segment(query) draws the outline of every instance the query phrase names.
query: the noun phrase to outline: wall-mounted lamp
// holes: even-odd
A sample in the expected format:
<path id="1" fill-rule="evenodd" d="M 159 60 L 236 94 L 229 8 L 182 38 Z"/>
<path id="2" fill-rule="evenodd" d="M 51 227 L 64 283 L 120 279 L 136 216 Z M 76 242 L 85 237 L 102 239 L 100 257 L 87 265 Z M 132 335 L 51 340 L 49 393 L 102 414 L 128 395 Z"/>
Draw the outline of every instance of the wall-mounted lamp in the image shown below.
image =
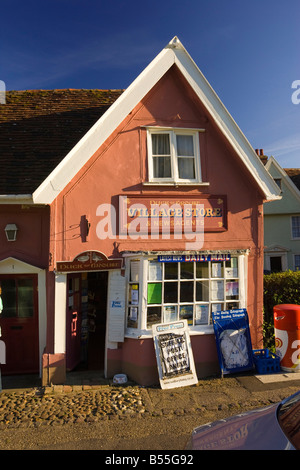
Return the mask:
<path id="1" fill-rule="evenodd" d="M 17 232 L 18 228 L 16 225 L 17 224 L 7 224 L 5 228 L 6 238 L 7 236 L 7 241 L 16 241 Z"/>

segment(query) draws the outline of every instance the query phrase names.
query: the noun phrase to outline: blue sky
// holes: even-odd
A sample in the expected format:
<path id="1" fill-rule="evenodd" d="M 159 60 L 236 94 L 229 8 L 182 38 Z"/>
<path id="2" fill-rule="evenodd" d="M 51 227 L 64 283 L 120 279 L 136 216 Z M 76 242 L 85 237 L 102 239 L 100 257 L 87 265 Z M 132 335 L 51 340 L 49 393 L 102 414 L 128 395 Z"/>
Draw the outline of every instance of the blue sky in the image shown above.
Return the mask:
<path id="1" fill-rule="evenodd" d="M 100 0 L 1 0 L 0 39 L 0 80 L 4 81 L 7 90 L 80 88 L 118 89 L 126 88 L 175 35 L 179 38 L 254 148 L 263 148 L 266 155 L 273 155 L 283 168 L 300 167 L 300 104 L 292 103 L 292 83 L 300 78 L 300 0 L 281 1 L 277 0 L 171 0 L 144 2 L 133 0 L 104 1 Z"/>

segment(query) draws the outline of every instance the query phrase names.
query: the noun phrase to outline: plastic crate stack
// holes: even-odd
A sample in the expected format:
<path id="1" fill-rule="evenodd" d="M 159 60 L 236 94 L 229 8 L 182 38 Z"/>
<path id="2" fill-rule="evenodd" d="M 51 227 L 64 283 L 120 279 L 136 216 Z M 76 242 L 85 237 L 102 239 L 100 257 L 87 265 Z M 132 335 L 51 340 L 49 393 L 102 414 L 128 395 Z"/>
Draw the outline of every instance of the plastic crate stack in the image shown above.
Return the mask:
<path id="1" fill-rule="evenodd" d="M 275 373 L 280 371 L 280 360 L 279 356 L 271 352 L 267 349 L 260 349 L 256 350 L 253 350 L 253 358 L 256 369 L 258 374 L 262 374 Z"/>

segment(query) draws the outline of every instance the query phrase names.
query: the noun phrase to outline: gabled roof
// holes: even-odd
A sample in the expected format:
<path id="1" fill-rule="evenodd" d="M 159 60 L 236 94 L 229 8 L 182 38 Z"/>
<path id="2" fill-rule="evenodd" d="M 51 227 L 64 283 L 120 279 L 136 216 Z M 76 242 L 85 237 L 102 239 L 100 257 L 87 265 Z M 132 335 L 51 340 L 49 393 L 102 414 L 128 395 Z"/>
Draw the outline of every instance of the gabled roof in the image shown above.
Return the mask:
<path id="1" fill-rule="evenodd" d="M 300 210 L 300 191 L 296 184 L 294 182 L 291 176 L 299 176 L 300 174 L 300 170 L 294 169 L 288 169 L 284 170 L 273 156 L 271 156 L 268 160 L 266 164 L 266 169 L 270 172 L 272 166 L 275 168 L 277 173 L 284 182 L 285 185 L 289 191 L 292 195 L 297 204 L 299 204 L 299 212 Z"/>
<path id="2" fill-rule="evenodd" d="M 289 177 L 300 192 L 300 169 L 294 168 L 287 169 L 285 168 L 284 170 Z"/>
<path id="3" fill-rule="evenodd" d="M 176 36 L 171 41 L 156 57 L 127 89 L 119 97 L 90 129 L 85 133 L 81 139 L 58 164 L 33 193 L 33 202 L 48 204 L 52 202 L 102 144 L 134 108 L 175 63 L 208 112 L 256 182 L 266 200 L 273 200 L 281 196 L 279 190 L 273 179 L 265 169 L 259 158 L 218 97 Z"/>
<path id="4" fill-rule="evenodd" d="M 115 100 L 119 97 L 123 90 L 77 90 L 66 89 L 58 90 L 6 91 L 6 104 L 0 105 L 0 161 L 1 165 L 0 178 L 0 195 L 25 194 L 31 195 L 56 167 Z"/>

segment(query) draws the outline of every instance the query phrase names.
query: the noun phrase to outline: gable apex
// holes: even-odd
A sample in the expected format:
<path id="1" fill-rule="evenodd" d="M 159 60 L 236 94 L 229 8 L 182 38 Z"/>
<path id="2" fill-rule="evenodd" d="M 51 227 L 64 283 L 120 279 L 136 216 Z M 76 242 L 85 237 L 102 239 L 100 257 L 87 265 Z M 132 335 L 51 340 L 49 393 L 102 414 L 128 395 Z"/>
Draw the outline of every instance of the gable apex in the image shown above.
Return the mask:
<path id="1" fill-rule="evenodd" d="M 174 64 L 176 65 L 198 97 L 215 123 L 226 138 L 258 185 L 266 200 L 272 200 L 280 198 L 280 191 L 273 179 L 266 170 L 253 149 L 227 110 L 182 44 L 176 35 L 141 73 L 123 93 L 109 108 L 64 158 L 43 182 L 33 193 L 33 199 L 34 203 L 50 204 L 59 194 L 118 126 L 144 97 L 166 73 Z"/>

